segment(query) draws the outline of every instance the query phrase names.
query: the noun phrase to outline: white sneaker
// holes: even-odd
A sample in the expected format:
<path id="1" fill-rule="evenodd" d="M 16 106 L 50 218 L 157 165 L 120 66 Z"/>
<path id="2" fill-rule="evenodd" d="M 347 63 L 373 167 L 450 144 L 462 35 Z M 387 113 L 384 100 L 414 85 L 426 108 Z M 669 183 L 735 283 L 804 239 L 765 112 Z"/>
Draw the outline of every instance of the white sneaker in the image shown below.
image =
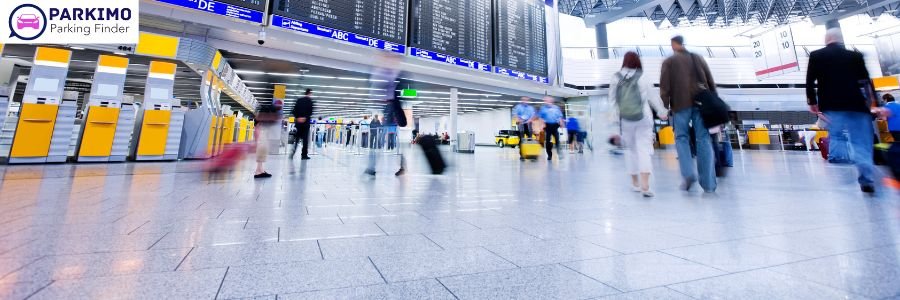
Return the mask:
<path id="1" fill-rule="evenodd" d="M 655 194 L 650 190 L 646 191 L 642 191 L 642 193 L 643 197 L 647 198 L 651 198 L 655 196 Z"/>
<path id="2" fill-rule="evenodd" d="M 636 186 L 632 186 L 632 191 L 635 192 L 642 192 L 642 189 L 640 187 Z"/>

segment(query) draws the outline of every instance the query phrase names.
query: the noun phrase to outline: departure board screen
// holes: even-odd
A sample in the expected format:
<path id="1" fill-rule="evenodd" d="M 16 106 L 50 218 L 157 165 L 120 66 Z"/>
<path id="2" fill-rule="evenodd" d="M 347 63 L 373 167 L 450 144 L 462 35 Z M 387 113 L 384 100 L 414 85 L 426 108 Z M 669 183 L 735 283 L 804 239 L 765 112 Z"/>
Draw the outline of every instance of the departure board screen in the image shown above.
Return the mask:
<path id="1" fill-rule="evenodd" d="M 265 12 L 266 10 L 267 0 L 215 0 L 218 2 L 229 4 L 241 7 L 255 10 Z"/>
<path id="2" fill-rule="evenodd" d="M 490 64 L 492 56 L 492 0 L 411 0 L 410 46 L 479 62 Z"/>
<path id="3" fill-rule="evenodd" d="M 405 44 L 406 30 L 406 16 L 407 0 L 275 0 L 272 13 L 301 21 L 315 24 L 400 44 Z"/>
<path id="4" fill-rule="evenodd" d="M 547 76 L 548 72 L 545 5 L 543 0 L 495 0 L 495 23 L 494 64 L 499 67 L 515 70 L 541 76 Z"/>

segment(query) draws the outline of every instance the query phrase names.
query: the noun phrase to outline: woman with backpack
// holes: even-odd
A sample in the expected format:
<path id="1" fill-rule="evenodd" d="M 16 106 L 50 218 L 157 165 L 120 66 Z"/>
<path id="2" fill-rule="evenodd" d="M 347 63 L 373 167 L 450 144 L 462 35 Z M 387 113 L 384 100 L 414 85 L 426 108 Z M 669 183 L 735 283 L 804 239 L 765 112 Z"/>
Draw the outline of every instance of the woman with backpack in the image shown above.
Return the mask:
<path id="1" fill-rule="evenodd" d="M 626 149 L 625 156 L 627 168 L 632 180 L 632 189 L 636 192 L 640 192 L 645 197 L 653 197 L 649 182 L 652 171 L 653 138 L 653 110 L 655 110 L 660 119 L 668 120 L 668 112 L 658 95 L 653 89 L 653 85 L 643 74 L 642 66 L 639 56 L 634 52 L 629 52 L 625 54 L 621 70 L 613 74 L 610 84 L 609 95 L 609 100 L 613 107 L 611 119 L 619 122 L 621 127 L 621 140 Z"/>

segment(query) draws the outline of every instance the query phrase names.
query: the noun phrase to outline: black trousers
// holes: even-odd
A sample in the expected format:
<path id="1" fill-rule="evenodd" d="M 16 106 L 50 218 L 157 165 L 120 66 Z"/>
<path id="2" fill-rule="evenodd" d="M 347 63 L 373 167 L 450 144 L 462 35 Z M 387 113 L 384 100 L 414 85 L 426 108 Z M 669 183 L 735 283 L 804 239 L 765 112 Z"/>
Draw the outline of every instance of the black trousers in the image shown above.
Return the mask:
<path id="1" fill-rule="evenodd" d="M 560 138 L 559 132 L 560 124 L 546 124 L 545 129 L 545 147 L 548 155 L 548 159 L 552 157 L 552 152 L 553 144 L 551 141 L 551 137 L 555 142 L 557 147 L 561 147 Z M 556 152 L 559 152 L 558 148 Z"/>
<path id="2" fill-rule="evenodd" d="M 292 158 L 296 153 L 297 148 L 299 143 L 302 139 L 302 144 L 301 157 L 307 157 L 308 155 L 309 138 L 310 128 L 310 123 L 296 123 L 297 131 L 294 137 L 294 146 L 293 150 L 291 154 Z"/>

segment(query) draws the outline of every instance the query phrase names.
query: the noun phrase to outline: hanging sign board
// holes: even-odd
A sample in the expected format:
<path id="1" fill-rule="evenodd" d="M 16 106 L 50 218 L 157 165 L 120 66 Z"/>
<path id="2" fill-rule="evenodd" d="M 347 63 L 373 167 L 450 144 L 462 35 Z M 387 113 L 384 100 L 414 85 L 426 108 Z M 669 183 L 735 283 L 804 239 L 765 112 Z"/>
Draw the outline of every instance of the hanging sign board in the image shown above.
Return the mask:
<path id="1" fill-rule="evenodd" d="M 783 26 L 759 36 L 753 38 L 751 45 L 754 57 L 754 66 L 755 74 L 758 80 L 795 72 L 800 70 L 799 63 L 793 38 L 790 26 Z"/>

